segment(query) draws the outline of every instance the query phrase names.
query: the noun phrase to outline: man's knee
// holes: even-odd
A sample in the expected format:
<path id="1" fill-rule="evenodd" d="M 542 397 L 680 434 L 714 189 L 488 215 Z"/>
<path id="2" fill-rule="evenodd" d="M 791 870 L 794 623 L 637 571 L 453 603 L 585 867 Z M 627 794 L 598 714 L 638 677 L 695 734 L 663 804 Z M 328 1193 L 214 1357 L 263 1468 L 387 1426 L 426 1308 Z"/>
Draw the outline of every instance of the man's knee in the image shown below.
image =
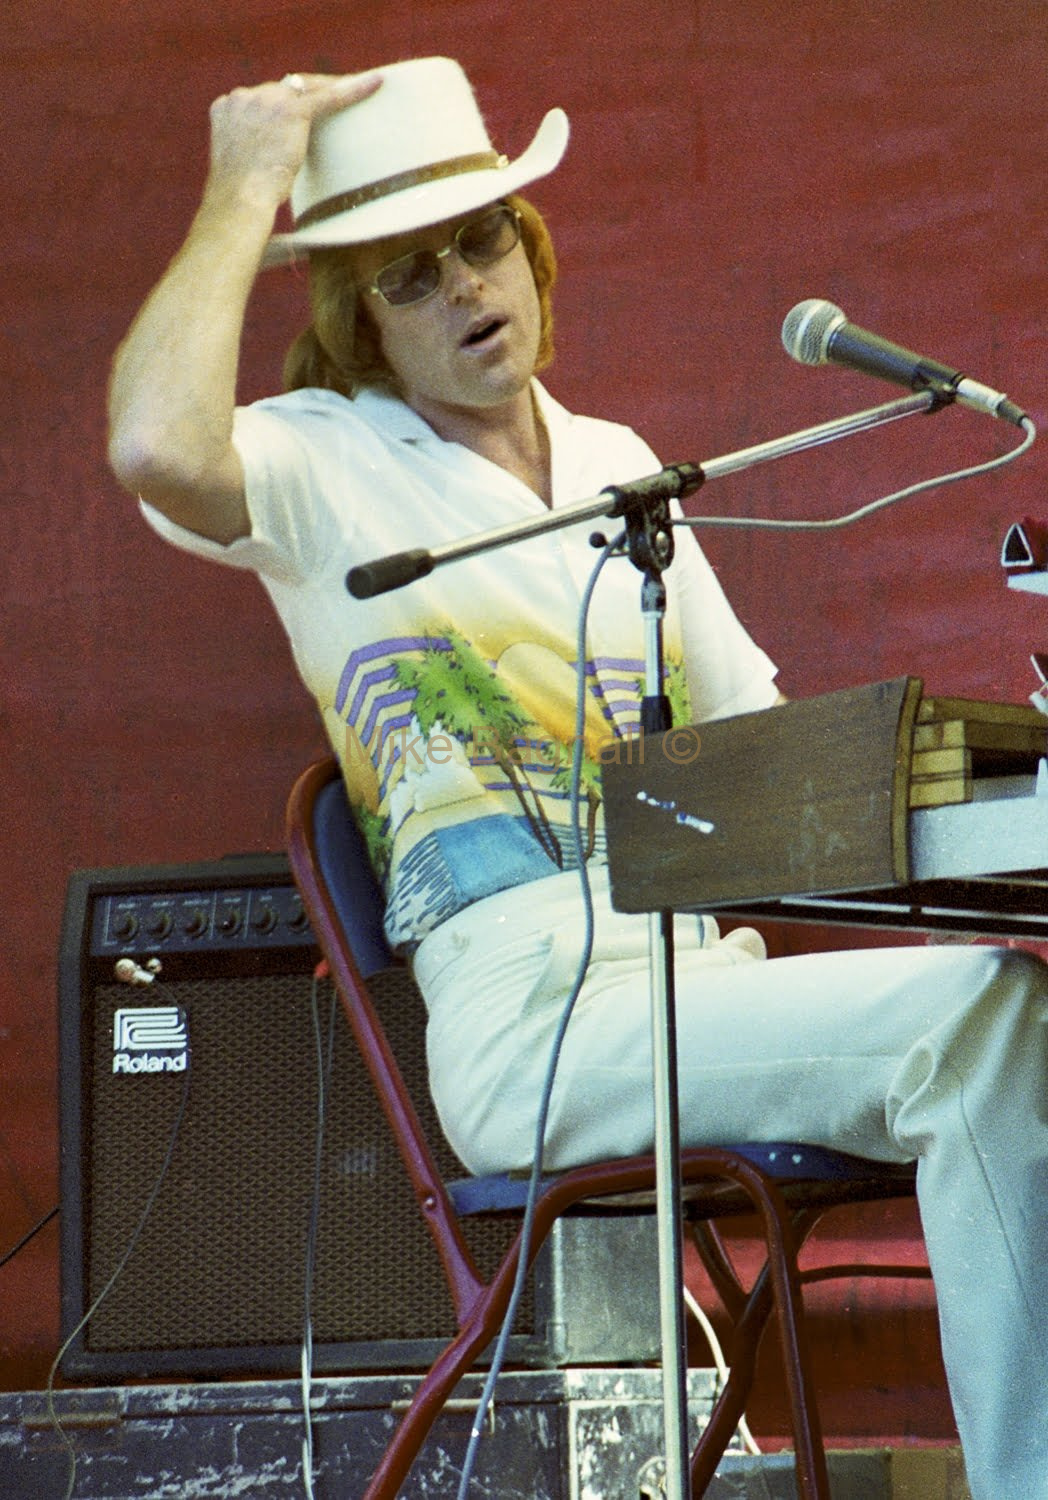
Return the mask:
<path id="1" fill-rule="evenodd" d="M 1033 997 L 1048 1001 L 1048 964 L 1037 954 L 1023 947 L 1001 946 L 992 950 L 996 958 L 998 979 L 1000 983 L 1016 994 L 1028 994 Z"/>

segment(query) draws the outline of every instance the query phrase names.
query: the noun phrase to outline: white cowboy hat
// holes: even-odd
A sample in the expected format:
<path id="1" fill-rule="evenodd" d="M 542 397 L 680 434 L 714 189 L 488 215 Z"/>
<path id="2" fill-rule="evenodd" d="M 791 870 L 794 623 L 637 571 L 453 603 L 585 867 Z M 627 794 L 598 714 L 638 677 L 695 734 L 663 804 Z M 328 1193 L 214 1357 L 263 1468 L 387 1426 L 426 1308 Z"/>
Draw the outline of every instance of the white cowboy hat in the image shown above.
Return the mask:
<path id="1" fill-rule="evenodd" d="M 363 243 L 431 225 L 491 203 L 554 170 L 567 146 L 569 129 L 566 115 L 559 108 L 548 111 L 529 147 L 513 162 L 494 151 L 466 75 L 457 61 L 438 57 L 406 61 L 381 69 L 382 86 L 371 96 L 315 123 L 305 160 L 293 184 L 291 202 L 294 230 L 271 237 L 262 262 L 265 267 L 283 265 L 312 248 Z"/>

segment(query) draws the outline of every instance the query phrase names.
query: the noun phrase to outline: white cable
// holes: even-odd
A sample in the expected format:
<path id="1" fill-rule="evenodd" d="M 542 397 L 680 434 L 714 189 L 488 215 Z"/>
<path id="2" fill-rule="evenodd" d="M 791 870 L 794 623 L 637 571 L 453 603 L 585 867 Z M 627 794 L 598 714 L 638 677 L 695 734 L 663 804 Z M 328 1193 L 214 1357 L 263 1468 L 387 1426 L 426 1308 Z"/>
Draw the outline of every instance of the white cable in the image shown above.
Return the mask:
<path id="1" fill-rule="evenodd" d="M 684 1300 L 689 1311 L 701 1327 L 709 1347 L 719 1379 L 722 1383 L 726 1383 L 730 1373 L 720 1344 L 711 1322 L 687 1286 L 683 1288 Z M 737 1430 L 747 1452 L 755 1456 L 760 1455 L 761 1449 L 752 1436 L 744 1414 L 739 1421 Z"/>
<path id="2" fill-rule="evenodd" d="M 311 1403 L 312 1367 L 312 1329 L 307 1326 L 302 1345 L 300 1375 L 304 1431 L 302 1442 L 302 1462 L 303 1488 L 307 1500 L 315 1500 L 313 1481 L 314 1465 L 314 1438 Z"/>
<path id="3" fill-rule="evenodd" d="M 311 1392 L 313 1355 L 312 1296 L 318 1238 L 322 1164 L 327 1101 L 334 1046 L 335 992 L 332 987 L 328 1023 L 327 1053 L 321 1034 L 318 1000 L 319 981 L 314 973 L 310 1004 L 317 1063 L 317 1112 L 313 1190 L 307 1239 L 304 1283 L 303 1334 L 300 1375 L 304 1432 L 302 1444 L 303 1486 L 306 1500 L 316 1500 L 313 1483 L 315 1458 Z"/>
<path id="4" fill-rule="evenodd" d="M 67 1486 L 63 1500 L 71 1500 L 76 1482 L 77 1458 L 75 1449 L 58 1416 L 54 1403 L 54 1381 L 61 1361 L 73 1342 L 84 1329 L 118 1282 L 144 1230 L 169 1169 L 188 1103 L 190 1091 L 191 1061 L 190 1043 L 187 1029 L 186 1064 L 180 1102 L 161 1167 L 128 1243 L 108 1281 L 59 1349 L 49 1370 L 46 1382 L 46 1407 L 49 1420 L 66 1451 L 68 1462 Z"/>

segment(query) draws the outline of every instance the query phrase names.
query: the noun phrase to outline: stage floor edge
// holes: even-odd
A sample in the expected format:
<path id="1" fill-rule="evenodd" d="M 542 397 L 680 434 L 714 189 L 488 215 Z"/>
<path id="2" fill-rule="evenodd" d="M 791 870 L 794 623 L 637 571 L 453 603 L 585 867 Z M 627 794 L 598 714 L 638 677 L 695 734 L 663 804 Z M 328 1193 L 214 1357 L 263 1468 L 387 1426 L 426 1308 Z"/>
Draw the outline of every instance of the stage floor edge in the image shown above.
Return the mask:
<path id="1" fill-rule="evenodd" d="M 261 1500 L 304 1496 L 302 1385 L 296 1380 L 152 1384 L 63 1389 L 54 1394 L 54 1422 L 44 1391 L 0 1394 L 0 1494 L 7 1500 L 62 1500 L 69 1482 L 71 1449 L 76 1461 L 74 1500 L 230 1500 L 231 1495 Z M 505 1500 L 632 1500 L 657 1495 L 662 1438 L 661 1373 L 653 1367 L 506 1371 L 499 1383 L 495 1408 L 478 1451 L 475 1493 Z M 371 1375 L 316 1379 L 311 1386 L 315 1500 L 359 1500 L 419 1376 Z M 829 1462 L 835 1500 L 914 1500 L 933 1494 L 945 1500 L 969 1500 L 957 1449 L 904 1448 L 831 1451 Z M 484 1376 L 472 1374 L 463 1381 L 433 1429 L 401 1494 L 403 1500 L 453 1500 Z M 797 1493 L 789 1452 L 751 1456 L 733 1444 L 706 1500 L 793 1500 Z M 689 1410 L 694 1433 L 707 1418 L 716 1390 L 716 1372 L 699 1368 L 690 1373 Z"/>

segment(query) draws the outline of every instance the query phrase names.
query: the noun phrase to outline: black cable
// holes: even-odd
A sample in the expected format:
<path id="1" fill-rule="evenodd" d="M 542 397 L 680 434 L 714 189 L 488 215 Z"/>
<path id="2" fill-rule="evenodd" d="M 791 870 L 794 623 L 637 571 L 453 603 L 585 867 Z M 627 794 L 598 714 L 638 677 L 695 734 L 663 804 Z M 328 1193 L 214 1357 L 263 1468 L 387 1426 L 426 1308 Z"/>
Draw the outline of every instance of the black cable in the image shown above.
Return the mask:
<path id="1" fill-rule="evenodd" d="M 55 1205 L 8 1251 L 0 1259 L 0 1270 L 19 1253 L 59 1212 L 59 1205 Z"/>

